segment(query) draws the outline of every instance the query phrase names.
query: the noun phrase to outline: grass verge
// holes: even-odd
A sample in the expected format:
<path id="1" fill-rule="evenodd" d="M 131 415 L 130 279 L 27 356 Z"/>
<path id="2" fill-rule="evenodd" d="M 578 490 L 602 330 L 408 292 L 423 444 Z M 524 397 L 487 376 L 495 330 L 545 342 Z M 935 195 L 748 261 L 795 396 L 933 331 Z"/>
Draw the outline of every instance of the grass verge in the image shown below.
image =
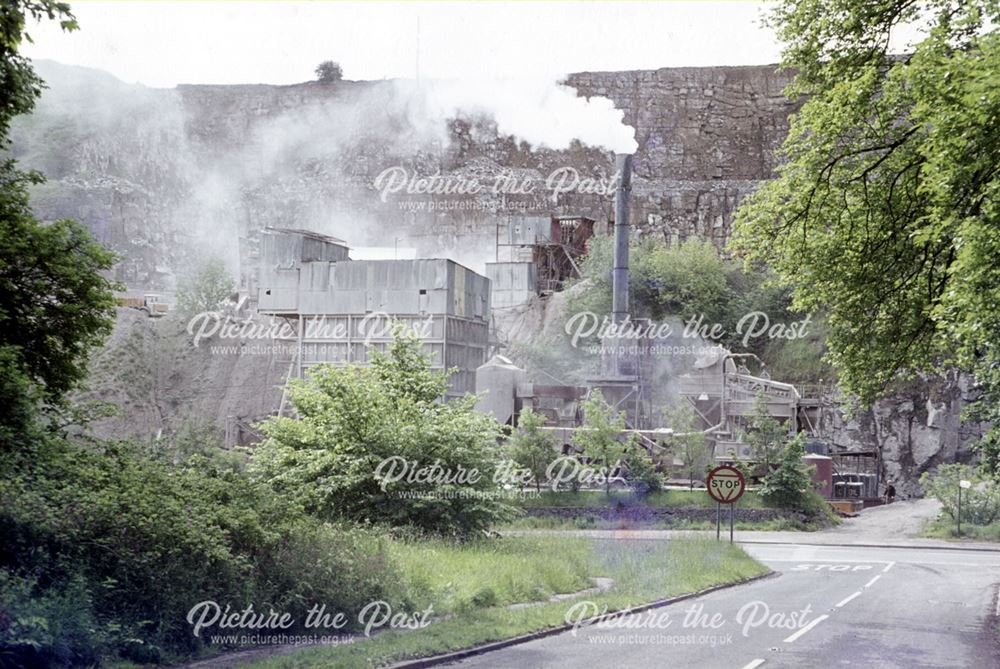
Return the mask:
<path id="1" fill-rule="evenodd" d="M 584 515 L 571 518 L 565 518 L 549 516 L 525 516 L 511 521 L 501 527 L 499 531 L 508 530 L 582 530 L 586 529 L 607 530 L 642 529 L 683 530 L 715 530 L 715 522 L 680 519 L 669 521 L 660 520 L 647 522 L 610 520 L 591 515 Z M 808 522 L 789 517 L 782 517 L 773 519 L 754 521 L 737 520 L 734 524 L 734 529 L 740 531 L 798 531 L 813 532 L 827 527 L 832 523 L 819 520 L 815 522 Z M 722 525 L 724 533 L 729 531 L 728 516 L 724 513 Z"/>
<path id="2" fill-rule="evenodd" d="M 1000 542 L 1000 522 L 984 525 L 975 525 L 963 523 L 961 536 L 958 534 L 955 520 L 946 516 L 942 516 L 928 523 L 921 532 L 921 536 L 951 540 L 959 540 L 963 539 L 987 542 Z"/>
<path id="3" fill-rule="evenodd" d="M 430 656 L 562 625 L 569 607 L 581 600 L 593 601 L 598 607 L 617 610 L 726 583 L 740 581 L 768 572 L 734 544 L 697 539 L 672 541 L 668 543 L 628 543 L 550 538 L 505 538 L 492 541 L 498 545 L 496 554 L 484 546 L 473 550 L 487 550 L 486 564 L 476 559 L 450 555 L 445 543 L 431 548 L 414 545 L 401 550 L 405 576 L 424 583 L 425 592 L 435 597 L 446 591 L 442 606 L 452 606 L 456 614 L 419 630 L 393 630 L 337 647 L 313 648 L 243 666 L 259 669 L 365 668 L 383 666 L 406 659 Z M 453 597 L 455 592 L 467 592 L 491 582 L 499 603 L 524 592 L 516 585 L 519 567 L 501 567 L 506 558 L 525 568 L 525 559 L 537 564 L 534 580 L 542 583 L 570 559 L 572 573 L 613 578 L 614 586 L 607 591 L 525 608 L 511 609 L 502 605 L 475 607 L 476 601 Z M 440 567 L 425 564 L 428 557 L 439 561 Z M 464 606 L 453 603 L 463 601 L 472 602 Z"/>

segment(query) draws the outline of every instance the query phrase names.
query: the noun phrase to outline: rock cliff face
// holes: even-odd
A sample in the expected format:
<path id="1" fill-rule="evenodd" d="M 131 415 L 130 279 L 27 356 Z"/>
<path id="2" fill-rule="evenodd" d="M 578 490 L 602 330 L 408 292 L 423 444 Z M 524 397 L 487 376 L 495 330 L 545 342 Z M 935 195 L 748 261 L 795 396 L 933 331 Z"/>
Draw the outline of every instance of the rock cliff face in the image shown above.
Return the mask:
<path id="1" fill-rule="evenodd" d="M 73 217 L 124 256 L 118 277 L 139 288 L 169 289 L 192 255 L 211 253 L 226 258 L 235 272 L 242 261 L 245 274 L 257 230 L 267 225 L 318 229 L 344 238 L 353 245 L 409 244 L 422 253 L 448 252 L 474 268 L 493 256 L 497 225 L 518 214 L 584 214 L 603 222 L 611 218 L 611 196 L 597 187 L 614 177 L 611 152 L 576 144 L 567 150 L 534 149 L 512 137 L 498 136 L 492 121 L 478 117 L 455 118 L 442 125 L 421 107 L 422 98 L 394 82 L 309 83 L 289 86 L 180 86 L 169 91 L 126 85 L 103 73 L 42 62 L 37 67 L 50 86 L 33 115 L 18 121 L 13 152 L 27 166 L 43 170 L 50 182 L 36 192 L 36 208 L 43 218 Z M 634 216 L 639 234 L 654 234 L 669 242 L 697 235 L 724 247 L 738 201 L 772 173 L 772 151 L 783 139 L 792 105 L 780 95 L 787 78 L 764 66 L 573 74 L 566 80 L 581 96 L 608 96 L 635 128 L 639 147 L 635 158 Z M 379 175 L 390 168 L 411 178 L 438 175 L 494 183 L 498 175 L 531 188 L 467 195 L 381 194 Z M 562 189 L 549 188 L 546 181 L 554 173 L 563 175 Z"/>
<path id="2" fill-rule="evenodd" d="M 354 246 L 413 246 L 419 255 L 449 255 L 475 269 L 494 257 L 497 228 L 515 214 L 583 214 L 605 223 L 613 211 L 612 197 L 599 186 L 611 182 L 614 162 L 610 151 L 576 144 L 563 151 L 532 147 L 510 136 L 499 136 L 489 118 L 460 116 L 441 124 L 397 81 L 294 85 L 184 86 L 166 90 L 127 85 L 102 72 L 43 62 L 36 64 L 49 86 L 34 115 L 17 120 L 12 151 L 24 166 L 42 170 L 50 180 L 34 192 L 34 205 L 41 219 L 75 218 L 122 256 L 116 276 L 134 289 L 169 290 L 194 261 L 217 255 L 251 289 L 257 231 L 266 226 L 307 228 L 341 237 Z M 668 243 L 699 236 L 724 249 L 739 201 L 773 173 L 776 149 L 786 133 L 793 105 L 781 95 L 789 75 L 763 66 L 576 73 L 566 80 L 582 96 L 610 97 L 637 132 L 632 216 L 638 235 L 652 235 Z M 221 426 L 231 416 L 255 418 L 274 408 L 273 387 L 283 376 L 274 361 L 237 355 L 211 357 L 203 349 L 182 348 L 170 355 L 157 354 L 170 333 L 183 340 L 179 326 L 141 322 L 124 313 L 94 378 L 95 396 L 123 401 L 134 418 L 107 427 L 110 433 L 152 435 L 204 414 Z M 916 385 L 907 395 L 886 400 L 848 420 L 832 399 L 821 429 L 830 441 L 857 449 L 881 448 L 889 477 L 909 482 L 933 464 L 965 458 L 975 429 L 960 427 L 958 417 L 966 392 L 963 380 L 950 378 Z M 414 177 L 442 176 L 531 186 L 473 194 L 383 193 L 386 169 Z M 575 181 L 565 193 L 551 189 L 553 173 Z M 552 318 L 544 309 L 526 320 L 542 326 Z"/>
<path id="3" fill-rule="evenodd" d="M 921 491 L 917 482 L 921 474 L 940 464 L 971 461 L 972 455 L 968 447 L 984 434 L 986 426 L 975 423 L 963 423 L 960 419 L 963 408 L 973 399 L 969 378 L 956 372 L 950 372 L 944 376 L 928 378 L 908 382 L 905 389 L 877 402 L 871 407 L 856 407 L 854 412 L 847 411 L 839 396 L 825 397 L 819 428 L 821 436 L 840 448 L 852 451 L 880 450 L 886 480 L 894 482 L 901 496 L 919 495 Z"/>

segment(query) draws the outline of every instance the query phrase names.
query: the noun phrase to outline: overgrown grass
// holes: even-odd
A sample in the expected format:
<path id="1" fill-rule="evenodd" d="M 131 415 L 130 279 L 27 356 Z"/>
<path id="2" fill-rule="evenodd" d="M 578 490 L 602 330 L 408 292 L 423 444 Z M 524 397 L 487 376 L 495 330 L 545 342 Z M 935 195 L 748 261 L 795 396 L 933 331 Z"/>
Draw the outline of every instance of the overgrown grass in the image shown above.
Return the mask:
<path id="1" fill-rule="evenodd" d="M 578 591 L 590 587 L 594 568 L 590 546 L 587 541 L 551 537 L 527 538 L 510 537 L 459 544 L 444 540 L 421 540 L 394 542 L 389 547 L 389 554 L 403 572 L 408 604 L 426 607 L 428 602 L 433 602 L 435 615 L 439 615 L 492 606 L 549 599 L 554 594 Z"/>
<path id="2" fill-rule="evenodd" d="M 966 539 L 988 542 L 1000 542 L 1000 522 L 987 525 L 976 525 L 963 523 L 961 536 L 957 532 L 956 522 L 950 517 L 942 516 L 932 521 L 925 526 L 921 534 L 925 537 L 947 539 L 951 540 Z"/>
<path id="3" fill-rule="evenodd" d="M 503 539 L 497 556 L 487 552 L 485 562 L 496 567 L 504 550 L 512 552 L 522 566 L 530 562 L 549 564 L 558 569 L 569 555 L 570 562 L 579 559 L 589 576 L 604 576 L 614 579 L 614 585 L 609 591 L 516 610 L 501 606 L 465 610 L 420 630 L 393 630 L 335 648 L 313 648 L 247 665 L 256 669 L 306 669 L 335 666 L 344 669 L 378 667 L 405 659 L 447 652 L 564 624 L 567 609 L 575 602 L 585 599 L 610 610 L 616 610 L 725 583 L 739 581 L 766 573 L 767 569 L 753 560 L 738 547 L 727 543 L 701 540 L 676 540 L 665 543 L 653 542 L 574 541 L 533 539 L 516 541 Z M 429 556 L 438 558 L 451 568 L 470 572 L 451 574 L 454 581 L 472 583 L 477 579 L 470 574 L 483 574 L 483 565 L 470 557 L 484 549 L 474 548 L 463 556 L 464 548 L 455 548 L 456 555 L 445 555 L 452 550 L 443 544 L 422 555 L 426 547 L 412 546 L 404 548 L 404 571 L 419 577 L 423 574 L 428 583 L 441 585 L 446 570 L 432 570 L 436 575 L 429 576 L 413 562 Z M 504 582 L 512 574 L 509 570 L 499 577 L 487 576 L 487 581 Z M 549 567 L 533 567 L 539 575 L 549 573 Z"/>

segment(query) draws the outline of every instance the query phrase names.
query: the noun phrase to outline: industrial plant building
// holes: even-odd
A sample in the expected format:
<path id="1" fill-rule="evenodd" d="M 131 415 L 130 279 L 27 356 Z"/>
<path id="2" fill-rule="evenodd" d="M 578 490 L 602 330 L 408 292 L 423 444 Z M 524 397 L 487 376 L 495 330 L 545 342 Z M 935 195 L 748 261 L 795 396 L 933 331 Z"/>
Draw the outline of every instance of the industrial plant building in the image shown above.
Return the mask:
<path id="1" fill-rule="evenodd" d="M 294 334 L 295 355 L 290 361 L 290 376 L 301 377 L 308 367 L 321 363 L 366 365 L 373 351 L 384 351 L 392 340 L 394 323 L 412 329 L 420 338 L 434 368 L 457 370 L 450 376 L 450 397 L 475 392 L 475 370 L 486 361 L 490 307 L 489 280 L 449 259 L 381 260 L 352 260 L 346 241 L 312 232 L 292 229 L 265 229 L 261 235 L 258 312 L 288 320 Z"/>

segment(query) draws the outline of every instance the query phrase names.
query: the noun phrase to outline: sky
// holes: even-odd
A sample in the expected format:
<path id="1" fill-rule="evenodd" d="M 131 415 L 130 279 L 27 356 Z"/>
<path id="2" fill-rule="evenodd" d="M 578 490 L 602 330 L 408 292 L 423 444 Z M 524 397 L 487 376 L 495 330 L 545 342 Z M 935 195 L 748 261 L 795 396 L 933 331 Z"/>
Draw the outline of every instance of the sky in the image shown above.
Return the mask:
<path id="1" fill-rule="evenodd" d="M 180 83 L 251 83 L 290 84 L 314 79 L 313 68 L 323 60 L 340 61 L 347 79 L 414 78 L 539 78 L 589 70 L 619 70 L 682 66 L 766 64 L 778 62 L 781 50 L 772 33 L 759 22 L 769 3 L 756 1 L 644 2 L 418 2 L 164 1 L 142 0 L 106 2 L 70 0 L 81 30 L 65 34 L 51 21 L 29 29 L 34 42 L 23 50 L 28 56 L 104 70 L 127 82 L 167 88 Z"/>

